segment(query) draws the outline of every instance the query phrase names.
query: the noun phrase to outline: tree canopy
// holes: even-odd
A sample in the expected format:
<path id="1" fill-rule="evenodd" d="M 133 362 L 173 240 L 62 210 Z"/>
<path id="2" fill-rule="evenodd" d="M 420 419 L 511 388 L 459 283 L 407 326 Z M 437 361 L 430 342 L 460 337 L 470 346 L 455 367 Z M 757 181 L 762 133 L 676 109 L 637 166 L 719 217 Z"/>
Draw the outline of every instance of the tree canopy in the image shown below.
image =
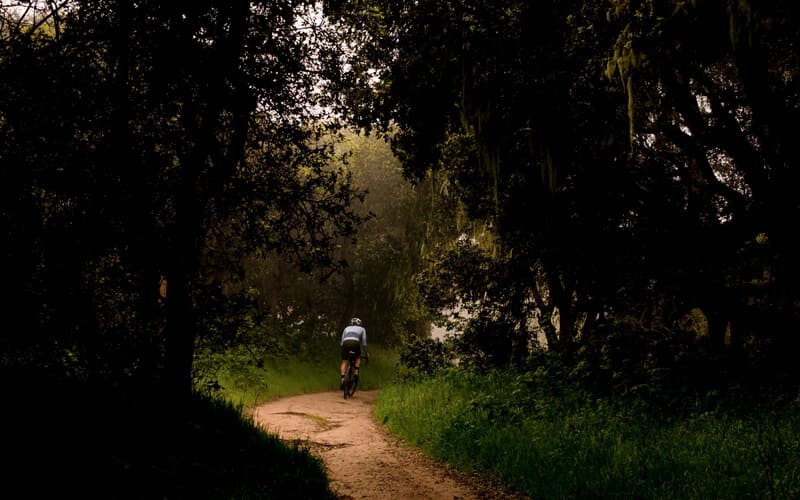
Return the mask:
<path id="1" fill-rule="evenodd" d="M 194 351 L 200 334 L 222 344 L 255 315 L 307 333 L 334 332 L 350 314 L 359 314 L 389 341 L 426 332 L 426 324 L 447 309 L 468 311 L 472 319 L 463 337 L 475 356 L 495 364 L 524 363 L 539 346 L 561 353 L 612 345 L 620 328 L 667 342 L 691 341 L 714 355 L 768 356 L 785 369 L 799 337 L 800 272 L 795 229 L 798 212 L 798 20 L 800 9 L 793 1 L 653 0 L 556 1 L 390 0 L 179 2 L 78 0 L 62 2 L 3 2 L 0 18 L 0 231 L 10 293 L 2 305 L 25 325 L 0 335 L 0 361 L 5 366 L 26 364 L 59 368 L 79 377 L 142 377 L 184 394 L 191 388 Z M 399 164 L 372 137 L 389 140 Z M 367 137 L 340 134 L 345 123 Z M 647 348 L 636 342 L 640 363 L 647 363 Z"/>
<path id="2" fill-rule="evenodd" d="M 484 335 L 502 333 L 511 343 L 526 347 L 540 327 L 551 350 L 604 340 L 615 323 L 630 317 L 644 331 L 682 331 L 693 311 L 701 310 L 709 326 L 695 331 L 714 350 L 745 348 L 774 356 L 790 351 L 798 339 L 797 247 L 792 237 L 798 210 L 795 131 L 798 108 L 797 7 L 793 2 L 658 1 L 540 2 L 466 0 L 405 2 L 361 0 L 334 2 L 329 11 L 347 25 L 370 32 L 357 43 L 358 62 L 349 76 L 353 82 L 366 81 L 364 74 L 378 75 L 349 96 L 350 106 L 365 125 L 398 131 L 392 143 L 412 179 L 430 171 L 450 179 L 472 220 L 487 220 L 496 236 L 491 250 L 467 239 L 455 244 L 453 256 L 437 260 L 438 277 L 431 295 L 473 304 Z M 557 317 L 555 330 L 549 327 L 551 315 Z"/>
<path id="3" fill-rule="evenodd" d="M 336 125 L 325 117 L 320 82 L 336 79 L 335 49 L 317 28 L 313 2 L 112 2 L 97 0 L 52 4 L 49 12 L 36 2 L 37 17 L 28 16 L 14 4 L 3 5 L 0 122 L 3 248 L 13 295 L 4 305 L 25 319 L 21 328 L 3 334 L 3 363 L 60 364 L 84 376 L 119 376 L 125 373 L 160 379 L 177 392 L 188 392 L 201 295 L 215 288 L 219 270 L 236 272 L 241 254 L 254 248 L 280 251 L 306 266 L 332 266 L 328 250 L 339 235 L 350 234 L 359 218 L 349 207 L 355 195 L 341 169 L 329 167 L 334 147 L 325 139 Z"/>

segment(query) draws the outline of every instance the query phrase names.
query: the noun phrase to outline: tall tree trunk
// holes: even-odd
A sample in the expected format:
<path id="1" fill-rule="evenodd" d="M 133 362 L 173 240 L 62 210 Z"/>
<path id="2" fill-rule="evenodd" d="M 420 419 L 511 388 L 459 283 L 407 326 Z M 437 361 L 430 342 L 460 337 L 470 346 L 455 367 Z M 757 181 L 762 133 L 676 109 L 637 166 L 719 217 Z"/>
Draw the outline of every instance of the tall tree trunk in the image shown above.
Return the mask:
<path id="1" fill-rule="evenodd" d="M 193 301 L 193 284 L 198 271 L 200 233 L 202 226 L 202 210 L 198 190 L 193 188 L 196 183 L 195 179 L 185 179 L 176 204 L 177 215 L 175 237 L 168 259 L 165 340 L 165 387 L 171 394 L 179 397 L 190 395 L 192 390 L 192 368 L 196 330 L 196 318 Z"/>
<path id="2" fill-rule="evenodd" d="M 218 22 L 221 35 L 213 44 L 212 64 L 201 71 L 200 106 L 186 105 L 183 119 L 194 147 L 181 159 L 182 177 L 176 196 L 174 240 L 169 251 L 167 276 L 168 284 L 167 298 L 165 372 L 167 389 L 178 397 L 190 395 L 192 390 L 192 369 L 197 328 L 197 319 L 194 307 L 194 286 L 200 270 L 200 248 L 204 237 L 206 205 L 213 200 L 234 173 L 237 165 L 243 158 L 246 140 L 249 130 L 249 117 L 253 103 L 248 86 L 242 81 L 238 64 L 242 55 L 247 18 L 250 12 L 249 3 L 240 0 L 233 4 L 228 12 L 220 12 Z M 226 143 L 222 143 L 220 130 L 223 126 L 231 129 Z M 226 113 L 232 116 L 228 122 L 221 117 Z M 186 95 L 186 102 L 191 104 L 193 95 Z"/>

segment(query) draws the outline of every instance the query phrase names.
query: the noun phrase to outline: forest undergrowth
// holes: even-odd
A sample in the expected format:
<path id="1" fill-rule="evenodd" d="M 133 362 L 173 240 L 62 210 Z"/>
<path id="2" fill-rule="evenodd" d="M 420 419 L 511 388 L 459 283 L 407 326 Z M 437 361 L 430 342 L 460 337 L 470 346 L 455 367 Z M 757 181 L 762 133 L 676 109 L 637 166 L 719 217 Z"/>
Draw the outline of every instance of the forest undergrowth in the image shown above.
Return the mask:
<path id="1" fill-rule="evenodd" d="M 562 355 L 535 353 L 525 366 L 492 368 L 474 358 L 462 357 L 460 366 L 454 366 L 444 345 L 431 340 L 416 340 L 403 350 L 400 383 L 382 390 L 376 412 L 378 419 L 392 432 L 431 455 L 466 471 L 492 474 L 514 490 L 538 498 L 736 499 L 745 498 L 791 499 L 800 497 L 800 399 L 791 383 L 783 386 L 758 380 L 749 385 L 733 383 L 730 374 L 724 374 L 728 384 L 693 384 L 681 376 L 685 368 L 635 370 L 620 368 L 633 363 L 594 362 L 587 349 L 572 356 L 568 365 Z M 706 380 L 724 364 L 705 360 Z"/>
<path id="2" fill-rule="evenodd" d="M 512 488 L 536 498 L 731 498 L 797 498 L 800 493 L 800 402 L 796 400 L 781 407 L 737 411 L 730 409 L 688 411 L 680 415 L 661 412 L 643 402 L 622 398 L 595 398 L 575 390 L 544 383 L 533 374 L 517 375 L 505 372 L 479 373 L 455 368 L 430 377 L 412 379 L 381 391 L 376 415 L 391 431 L 435 457 L 464 469 L 495 474 Z"/>
<path id="3" fill-rule="evenodd" d="M 5 400 L 8 404 L 0 416 L 4 454 L 7 460 L 0 473 L 3 478 L 2 493 L 15 492 L 25 498 L 143 499 L 148 498 L 196 498 L 200 499 L 267 498 L 333 498 L 322 463 L 307 450 L 287 444 L 253 424 L 243 413 L 241 407 L 219 397 L 197 392 L 188 401 L 177 401 L 150 387 L 125 386 L 87 381 L 66 380 L 63 376 L 46 376 L 39 371 L 15 372 Z"/>

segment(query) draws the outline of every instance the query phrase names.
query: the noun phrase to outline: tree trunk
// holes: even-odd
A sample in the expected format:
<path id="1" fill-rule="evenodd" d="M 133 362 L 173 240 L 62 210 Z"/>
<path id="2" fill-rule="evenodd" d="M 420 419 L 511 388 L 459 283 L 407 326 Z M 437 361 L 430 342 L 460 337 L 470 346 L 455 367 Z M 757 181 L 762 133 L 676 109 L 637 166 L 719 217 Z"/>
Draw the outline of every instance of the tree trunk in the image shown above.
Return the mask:
<path id="1" fill-rule="evenodd" d="M 572 304 L 571 294 L 564 287 L 559 276 L 554 273 L 548 273 L 548 281 L 552 302 L 559 311 L 559 322 L 558 341 L 557 348 L 562 351 L 566 350 L 572 343 L 575 337 L 575 323 L 574 308 Z"/>
<path id="2" fill-rule="evenodd" d="M 194 349 L 194 314 L 192 309 L 190 287 L 188 282 L 186 269 L 181 266 L 168 272 L 169 288 L 167 298 L 167 307 L 165 335 L 166 343 L 165 356 L 164 389 L 174 396 L 182 398 L 191 394 L 192 386 L 192 379 L 191 374 Z"/>
<path id="3" fill-rule="evenodd" d="M 193 178 L 185 179 L 176 204 L 177 215 L 176 220 L 175 242 L 168 257 L 166 313 L 165 344 L 165 388 L 173 395 L 181 397 L 190 395 L 192 390 L 192 368 L 196 330 L 196 318 L 193 301 L 193 285 L 198 269 L 200 231 L 202 227 L 202 211 L 197 189 L 192 188 L 196 183 Z"/>
<path id="4" fill-rule="evenodd" d="M 220 13 L 219 25 L 222 35 L 214 42 L 213 69 L 201 73 L 202 79 L 200 94 L 204 106 L 187 105 L 183 117 L 194 146 L 181 160 L 182 177 L 176 196 L 174 242 L 169 250 L 167 277 L 169 285 L 167 295 L 165 373 L 166 388 L 173 394 L 179 397 L 190 395 L 192 390 L 192 371 L 197 323 L 193 300 L 193 288 L 200 269 L 200 248 L 204 233 L 206 204 L 216 196 L 235 171 L 235 167 L 242 159 L 249 130 L 249 118 L 253 102 L 248 88 L 241 79 L 238 64 L 242 54 L 247 17 L 250 11 L 249 3 L 240 1 L 233 4 L 228 12 Z M 223 126 L 231 129 L 225 144 L 220 142 L 220 130 Z M 186 101 L 192 103 L 192 95 L 188 94 Z M 229 121 L 225 121 L 221 116 L 229 114 Z M 229 31 L 225 32 L 226 23 Z"/>

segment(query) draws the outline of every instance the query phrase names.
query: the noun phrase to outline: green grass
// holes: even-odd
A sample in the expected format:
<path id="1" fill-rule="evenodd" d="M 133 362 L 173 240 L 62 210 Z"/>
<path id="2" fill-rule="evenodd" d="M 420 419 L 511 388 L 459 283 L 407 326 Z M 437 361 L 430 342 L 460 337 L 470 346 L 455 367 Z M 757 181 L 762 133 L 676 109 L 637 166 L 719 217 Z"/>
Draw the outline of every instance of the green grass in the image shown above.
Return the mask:
<path id="1" fill-rule="evenodd" d="M 221 395 L 232 403 L 246 407 L 250 407 L 262 402 L 290 395 L 338 390 L 340 362 L 338 344 L 332 341 L 327 352 L 308 355 L 304 359 L 275 357 L 264 359 L 262 366 L 258 366 L 253 357 L 241 352 L 230 352 L 223 356 L 216 357 L 216 378 L 221 388 Z M 362 364 L 359 390 L 377 389 L 386 386 L 394 381 L 399 355 L 393 349 L 374 344 L 370 349 L 370 360 Z"/>
<path id="2" fill-rule="evenodd" d="M 382 390 L 376 414 L 392 432 L 419 446 L 433 456 L 467 470 L 491 473 L 513 488 L 536 498 L 602 498 L 685 499 L 798 498 L 800 494 L 800 407 L 796 405 L 784 410 L 744 416 L 727 413 L 704 413 L 680 419 L 654 415 L 639 407 L 606 401 L 586 400 L 564 392 L 538 391 L 509 375 L 477 376 L 460 370 L 431 379 L 411 381 Z"/>

